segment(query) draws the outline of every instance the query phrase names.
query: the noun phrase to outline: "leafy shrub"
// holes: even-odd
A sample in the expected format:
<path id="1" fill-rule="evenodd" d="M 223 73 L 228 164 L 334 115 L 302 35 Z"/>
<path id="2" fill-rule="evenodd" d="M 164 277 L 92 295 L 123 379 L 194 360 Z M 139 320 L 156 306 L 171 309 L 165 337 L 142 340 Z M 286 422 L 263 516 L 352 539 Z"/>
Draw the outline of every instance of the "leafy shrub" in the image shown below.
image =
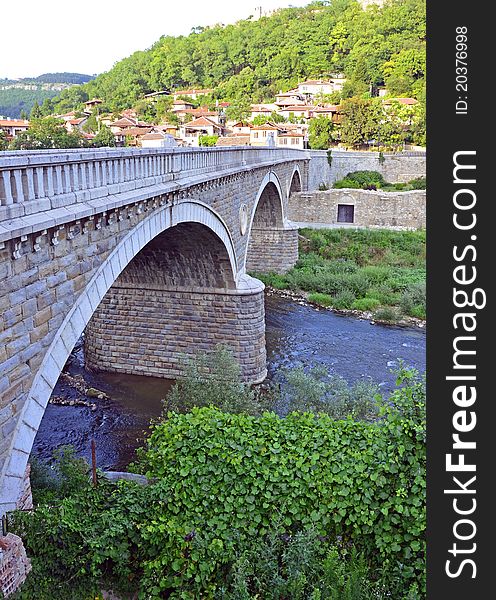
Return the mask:
<path id="1" fill-rule="evenodd" d="M 17 598 L 46 600 L 95 598 L 102 585 L 123 593 L 137 591 L 141 599 L 246 598 L 279 598 L 278 590 L 289 598 L 327 599 L 418 598 L 424 593 L 425 473 L 425 382 L 415 372 L 400 369 L 398 387 L 380 409 L 379 420 L 369 423 L 293 411 L 284 419 L 270 412 L 257 416 L 224 413 L 216 408 L 195 408 L 189 414 L 169 413 L 167 420 L 154 424 L 141 465 L 152 483 L 144 487 L 125 481 L 114 484 L 101 480 L 95 489 L 86 479 L 67 496 L 37 507 L 32 513 L 15 513 L 12 530 L 22 536 L 34 568 Z"/>
<path id="2" fill-rule="evenodd" d="M 333 298 L 332 303 L 335 309 L 350 309 L 352 305 L 356 298 L 355 294 L 352 290 L 348 289 L 344 289 L 336 294 Z"/>
<path id="3" fill-rule="evenodd" d="M 334 181 L 333 188 L 336 189 L 344 189 L 348 188 L 353 189 L 361 189 L 361 184 L 360 184 L 354 180 L 349 178 L 344 178 L 335 182 Z"/>
<path id="4" fill-rule="evenodd" d="M 380 304 L 379 300 L 375 298 L 371 297 L 363 297 L 365 298 L 358 299 L 353 302 L 352 307 L 353 309 L 363 311 L 371 311 L 377 309 Z"/>
<path id="5" fill-rule="evenodd" d="M 373 315 L 374 319 L 381 321 L 397 321 L 400 316 L 396 308 L 392 307 L 382 307 L 375 311 Z"/>
<path id="6" fill-rule="evenodd" d="M 409 185 L 412 189 L 416 190 L 417 189 L 426 189 L 426 177 L 420 177 L 409 181 Z"/>
<path id="7" fill-rule="evenodd" d="M 356 171 L 348 173 L 342 180 L 335 182 L 334 187 L 337 188 L 348 187 L 366 189 L 375 189 L 380 188 L 386 184 L 382 174 L 376 171 L 364 170 L 362 171 Z M 343 182 L 355 184 L 353 185 L 342 185 Z"/>
<path id="8" fill-rule="evenodd" d="M 182 377 L 176 381 L 163 402 L 165 412 L 172 410 L 176 412 L 188 412 L 194 407 L 215 406 L 226 412 L 237 413 L 259 414 L 271 407 L 271 399 L 269 395 L 263 395 L 259 388 L 253 388 L 242 383 L 240 367 L 229 349 L 220 345 L 211 353 L 200 352 L 188 360 Z"/>
<path id="9" fill-rule="evenodd" d="M 318 187 L 319 191 L 326 191 L 330 188 L 329 187 L 326 183 L 322 182 L 321 182 Z"/>
<path id="10" fill-rule="evenodd" d="M 426 300 L 426 288 L 425 283 L 416 283 L 408 286 L 402 294 L 400 302 L 400 308 L 405 314 L 415 316 L 412 314 L 414 310 L 418 313 L 419 311 L 425 314 Z"/>
<path id="11" fill-rule="evenodd" d="M 348 417 L 361 420 L 372 420 L 376 418 L 378 413 L 378 387 L 370 381 L 358 381 L 350 386 L 340 375 L 330 375 L 329 371 L 323 366 L 315 366 L 306 371 L 301 365 L 284 373 L 285 377 L 281 385 L 281 394 L 287 405 L 287 410 L 325 414 L 337 419 L 344 419 Z"/>

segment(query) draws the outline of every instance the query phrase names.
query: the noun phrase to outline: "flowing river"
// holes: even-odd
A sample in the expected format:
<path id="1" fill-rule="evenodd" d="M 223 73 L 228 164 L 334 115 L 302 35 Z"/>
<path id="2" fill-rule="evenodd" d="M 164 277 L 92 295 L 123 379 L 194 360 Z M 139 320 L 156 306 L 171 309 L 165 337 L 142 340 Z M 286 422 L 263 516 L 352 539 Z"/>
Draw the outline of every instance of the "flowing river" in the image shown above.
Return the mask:
<path id="1" fill-rule="evenodd" d="M 425 329 L 376 325 L 369 321 L 341 315 L 274 295 L 266 294 L 266 337 L 269 378 L 277 378 L 279 371 L 302 363 L 306 366 L 324 364 L 331 373 L 342 376 L 350 383 L 363 379 L 369 379 L 380 385 L 382 393 L 386 395 L 394 389 L 395 376 L 393 371 L 401 360 L 421 371 L 425 371 Z M 50 458 L 55 448 L 65 444 L 72 444 L 78 453 L 90 459 L 91 438 L 96 440 L 97 464 L 102 469 L 121 470 L 134 459 L 134 450 L 141 444 L 151 419 L 159 417 L 162 407 L 161 402 L 173 382 L 149 377 L 87 372 L 84 368 L 84 358 L 82 349 L 79 345 L 72 354 L 67 371 L 73 377 L 83 376 L 86 384 L 104 392 L 109 396 L 103 399 L 87 398 L 61 377 L 54 391 L 54 396 L 76 401 L 83 400 L 95 406 L 49 404 L 34 443 L 33 454 L 42 459 Z"/>

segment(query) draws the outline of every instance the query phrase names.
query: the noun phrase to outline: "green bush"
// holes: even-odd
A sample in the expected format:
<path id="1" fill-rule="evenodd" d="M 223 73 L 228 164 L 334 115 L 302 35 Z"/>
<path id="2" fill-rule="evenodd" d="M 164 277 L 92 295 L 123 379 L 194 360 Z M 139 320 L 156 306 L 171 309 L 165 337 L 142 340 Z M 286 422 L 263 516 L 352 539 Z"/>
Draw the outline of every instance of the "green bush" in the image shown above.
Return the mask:
<path id="1" fill-rule="evenodd" d="M 409 181 L 408 185 L 413 189 L 426 189 L 426 178 L 424 177 L 420 177 Z"/>
<path id="2" fill-rule="evenodd" d="M 426 302 L 426 288 L 425 283 L 416 283 L 408 286 L 402 294 L 400 302 L 400 307 L 404 314 L 415 316 L 413 312 L 419 313 L 419 311 L 425 314 Z"/>
<path id="3" fill-rule="evenodd" d="M 376 309 L 380 304 L 379 300 L 375 298 L 371 297 L 365 297 L 360 299 L 355 300 L 352 305 L 352 309 L 363 311 L 372 311 Z"/>
<path id="4" fill-rule="evenodd" d="M 352 305 L 356 298 L 355 294 L 352 290 L 348 289 L 343 289 L 336 294 L 333 298 L 332 303 L 334 308 L 339 309 L 350 309 Z"/>
<path id="5" fill-rule="evenodd" d="M 260 388 L 251 387 L 242 383 L 240 367 L 229 349 L 220 345 L 211 353 L 201 352 L 188 359 L 182 377 L 178 379 L 163 402 L 165 414 L 171 410 L 178 412 L 189 412 L 193 407 L 214 406 L 229 413 L 239 413 L 258 414 L 272 407 L 272 397 L 261 392 Z"/>
<path id="6" fill-rule="evenodd" d="M 371 188 L 380 188 L 386 184 L 386 183 L 382 175 L 376 171 L 365 170 L 363 171 L 357 171 L 348 173 L 343 179 L 334 183 L 335 188 L 349 187 L 366 189 Z M 353 185 L 343 185 L 343 182 L 355 184 Z"/>
<path id="7" fill-rule="evenodd" d="M 397 321 L 400 316 L 396 308 L 392 307 L 382 307 L 375 311 L 373 315 L 374 319 L 381 321 Z"/>
<path id="8" fill-rule="evenodd" d="M 378 387 L 369 380 L 359 381 L 350 386 L 340 375 L 330 375 L 329 371 L 323 366 L 315 366 L 307 370 L 300 366 L 284 372 L 285 376 L 280 389 L 281 396 L 290 411 L 312 412 L 320 414 L 326 414 L 336 419 L 344 419 L 350 417 L 359 420 L 376 420 L 378 412 L 378 403 L 380 399 L 378 395 Z"/>
<path id="9" fill-rule="evenodd" d="M 246 598 L 277 599 L 282 597 L 328 600 L 390 597 L 395 599 L 420 598 L 424 592 L 425 506 L 425 382 L 414 372 L 401 369 L 395 392 L 380 406 L 379 419 L 370 423 L 294 411 L 283 419 L 272 412 L 257 416 L 224 413 L 216 408 L 194 408 L 189 414 L 169 413 L 167 419 L 154 425 L 140 464 L 151 482 L 147 487 L 124 481 L 113 485 L 101 479 L 94 489 L 87 478 L 76 486 L 69 484 L 70 494 L 40 505 L 32 513 L 16 512 L 11 529 L 22 537 L 34 568 L 17 597 L 23 600 L 86 600 L 97 595 L 102 586 L 124 593 L 136 591 L 142 599 Z M 79 482 L 78 467 L 68 471 Z M 308 389 L 308 380 L 300 389 Z"/>

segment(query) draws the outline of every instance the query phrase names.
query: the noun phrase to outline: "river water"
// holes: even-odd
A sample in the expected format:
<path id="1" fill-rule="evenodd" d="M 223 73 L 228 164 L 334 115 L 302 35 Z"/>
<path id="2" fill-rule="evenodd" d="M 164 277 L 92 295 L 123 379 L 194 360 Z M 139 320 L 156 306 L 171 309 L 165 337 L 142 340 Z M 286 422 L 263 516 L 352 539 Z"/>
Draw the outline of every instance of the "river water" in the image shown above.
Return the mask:
<path id="1" fill-rule="evenodd" d="M 425 352 L 426 338 L 424 329 L 387 326 L 373 324 L 369 321 L 341 315 L 298 302 L 267 294 L 266 299 L 266 338 L 269 378 L 276 380 L 282 370 L 302 363 L 307 366 L 324 364 L 332 374 L 340 375 L 350 383 L 363 379 L 370 379 L 379 385 L 383 394 L 387 396 L 394 387 L 395 374 L 391 372 L 401 360 L 421 371 L 425 371 Z M 142 442 L 151 419 L 158 417 L 161 412 L 161 401 L 172 383 L 162 379 L 137 376 L 88 372 L 84 368 L 83 348 L 77 347 L 71 357 L 67 371 L 73 376 L 82 375 L 88 385 L 106 393 L 109 397 L 102 400 L 90 399 L 97 407 L 48 405 L 33 446 L 33 455 L 43 459 L 50 458 L 53 450 L 63 444 L 72 444 L 79 454 L 89 459 L 91 439 L 96 439 L 97 464 L 102 469 L 121 470 L 134 459 L 134 451 Z M 77 400 L 86 398 L 61 377 L 54 391 L 54 396 Z"/>

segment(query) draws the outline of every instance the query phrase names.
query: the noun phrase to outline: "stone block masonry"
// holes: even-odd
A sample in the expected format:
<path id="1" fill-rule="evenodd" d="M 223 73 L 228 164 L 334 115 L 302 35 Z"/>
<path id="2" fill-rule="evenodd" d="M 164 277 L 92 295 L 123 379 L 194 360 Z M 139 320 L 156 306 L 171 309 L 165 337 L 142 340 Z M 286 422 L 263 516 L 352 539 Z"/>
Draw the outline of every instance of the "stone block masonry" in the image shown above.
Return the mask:
<path id="1" fill-rule="evenodd" d="M 174 379 L 182 374 L 186 357 L 191 357 L 200 351 L 212 351 L 218 343 L 228 346 L 241 367 L 243 379 L 248 382 L 260 382 L 266 377 L 266 360 L 263 285 L 248 293 L 239 293 L 236 289 L 213 293 L 207 290 L 147 289 L 113 285 L 95 313 L 86 329 L 85 340 L 85 352 L 87 367 L 110 372 L 136 374 Z"/>
<path id="2" fill-rule="evenodd" d="M 364 227 L 394 229 L 421 229 L 426 227 L 426 190 L 420 190 L 404 192 L 387 192 L 350 189 L 334 189 L 325 191 L 296 193 L 291 195 L 289 200 L 288 215 L 290 220 L 299 227 Z M 348 221 L 338 221 L 344 216 Z M 353 207 L 348 209 L 339 207 Z"/>
<path id="3" fill-rule="evenodd" d="M 286 272 L 294 266 L 298 259 L 298 228 L 275 229 L 253 228 L 248 250 L 247 263 L 246 268 L 248 272 L 255 273 L 273 273 L 282 274 Z"/>

